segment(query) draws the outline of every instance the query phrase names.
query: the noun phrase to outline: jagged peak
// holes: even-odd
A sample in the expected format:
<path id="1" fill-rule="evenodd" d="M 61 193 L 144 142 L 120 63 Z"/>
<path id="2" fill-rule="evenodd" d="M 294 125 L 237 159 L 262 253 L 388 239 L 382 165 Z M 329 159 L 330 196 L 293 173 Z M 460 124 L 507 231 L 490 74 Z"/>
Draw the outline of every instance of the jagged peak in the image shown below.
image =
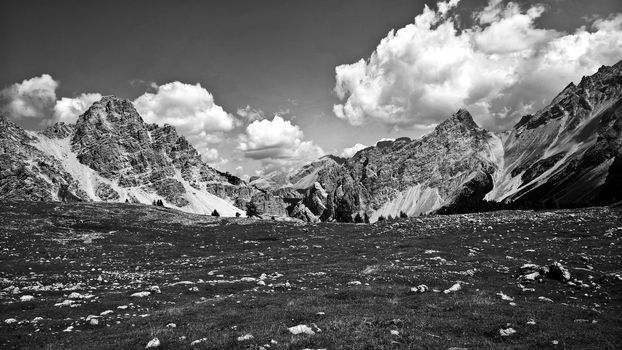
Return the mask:
<path id="1" fill-rule="evenodd" d="M 448 129 L 452 126 L 458 125 L 462 125 L 468 129 L 480 129 L 473 119 L 471 114 L 465 109 L 461 108 L 456 112 L 449 118 L 444 121 L 435 128 L 436 131 L 440 131 Z"/>

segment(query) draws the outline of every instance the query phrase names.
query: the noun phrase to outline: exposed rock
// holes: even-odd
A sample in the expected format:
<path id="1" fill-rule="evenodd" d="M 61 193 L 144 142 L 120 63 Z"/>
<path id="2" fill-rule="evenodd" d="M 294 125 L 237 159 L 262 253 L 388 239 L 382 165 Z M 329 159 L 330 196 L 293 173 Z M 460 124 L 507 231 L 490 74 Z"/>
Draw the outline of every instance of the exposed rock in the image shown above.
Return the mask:
<path id="1" fill-rule="evenodd" d="M 313 214 L 309 208 L 308 208 L 303 204 L 299 202 L 295 205 L 290 213 L 290 216 L 307 222 L 319 222 L 320 220 L 318 217 Z"/>

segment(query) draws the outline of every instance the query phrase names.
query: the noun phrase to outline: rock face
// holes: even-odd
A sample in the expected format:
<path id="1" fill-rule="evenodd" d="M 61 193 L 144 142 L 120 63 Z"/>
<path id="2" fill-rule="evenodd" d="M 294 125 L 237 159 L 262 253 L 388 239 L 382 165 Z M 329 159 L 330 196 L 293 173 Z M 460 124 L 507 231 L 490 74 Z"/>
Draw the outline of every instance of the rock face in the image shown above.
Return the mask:
<path id="1" fill-rule="evenodd" d="M 238 178 L 215 170 L 202 161 L 199 154 L 183 136 L 179 136 L 173 127 L 144 123 L 130 101 L 106 95 L 79 117 L 75 125 L 57 124 L 41 132 L 23 130 L 4 118 L 0 118 L 0 198 L 37 200 L 94 201 L 124 201 L 150 204 L 153 200 L 162 199 L 166 205 L 190 212 L 209 214 L 215 209 L 222 215 L 229 216 L 245 212 L 232 204 L 240 198 L 250 198 L 253 191 Z"/>

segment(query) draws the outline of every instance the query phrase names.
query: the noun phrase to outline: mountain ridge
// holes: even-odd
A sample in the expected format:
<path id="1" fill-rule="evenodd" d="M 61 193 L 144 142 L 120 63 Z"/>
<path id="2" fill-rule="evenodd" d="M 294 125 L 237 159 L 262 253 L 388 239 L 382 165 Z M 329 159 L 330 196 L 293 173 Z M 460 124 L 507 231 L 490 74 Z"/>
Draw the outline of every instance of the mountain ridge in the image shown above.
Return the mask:
<path id="1" fill-rule="evenodd" d="M 383 141 L 359 151 L 349 159 L 328 155 L 303 166 L 290 175 L 275 173 L 267 177 L 253 178 L 247 183 L 232 175 L 221 172 L 204 163 L 195 148 L 171 126 L 145 123 L 130 101 L 113 96 L 104 96 L 80 116 L 75 124 L 57 123 L 41 131 L 24 130 L 0 115 L 0 198 L 42 200 L 126 201 L 149 203 L 157 198 L 181 210 L 208 214 L 214 209 L 227 216 L 243 214 L 248 203 L 253 201 L 261 215 L 293 216 L 306 221 L 351 221 L 356 213 L 369 215 L 371 222 L 387 216 L 428 214 L 443 208 L 457 208 L 484 201 L 507 203 L 524 202 L 547 206 L 567 206 L 618 201 L 622 199 L 619 183 L 622 178 L 622 66 L 621 61 L 611 67 L 603 66 L 593 76 L 584 76 L 578 84 L 570 83 L 545 107 L 533 114 L 524 116 L 510 129 L 501 133 L 491 132 L 480 127 L 466 109 L 460 109 L 419 139 L 399 138 L 393 141 Z"/>

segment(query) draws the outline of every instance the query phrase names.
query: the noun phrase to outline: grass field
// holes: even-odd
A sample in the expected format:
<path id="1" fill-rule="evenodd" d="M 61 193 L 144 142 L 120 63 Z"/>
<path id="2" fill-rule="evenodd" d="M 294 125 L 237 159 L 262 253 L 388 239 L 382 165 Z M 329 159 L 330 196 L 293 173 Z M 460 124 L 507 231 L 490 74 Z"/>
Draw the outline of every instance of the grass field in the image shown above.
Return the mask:
<path id="1" fill-rule="evenodd" d="M 622 210 L 601 208 L 554 211 L 517 211 L 413 218 L 374 224 L 312 224 L 198 216 L 157 207 L 123 204 L 79 204 L 8 202 L 0 206 L 0 348 L 85 349 L 141 349 L 157 337 L 160 349 L 194 348 L 199 349 L 381 349 L 400 348 L 459 349 L 620 349 L 622 342 Z M 523 264 L 549 265 L 557 260 L 572 274 L 570 284 L 546 277 L 526 282 L 518 278 Z M 313 334 L 293 334 L 288 328 L 304 324 Z M 429 288 L 423 293 L 411 292 L 411 288 L 424 284 Z M 457 283 L 462 289 L 443 293 Z"/>

